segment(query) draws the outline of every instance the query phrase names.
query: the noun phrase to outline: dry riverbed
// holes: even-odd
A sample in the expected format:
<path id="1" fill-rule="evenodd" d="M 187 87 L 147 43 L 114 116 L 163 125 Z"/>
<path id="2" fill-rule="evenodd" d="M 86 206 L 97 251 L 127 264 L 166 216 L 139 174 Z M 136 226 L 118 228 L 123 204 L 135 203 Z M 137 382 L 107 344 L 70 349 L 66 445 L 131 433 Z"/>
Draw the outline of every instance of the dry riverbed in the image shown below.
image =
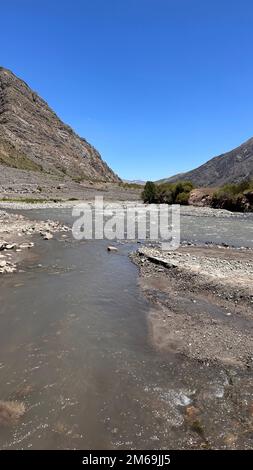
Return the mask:
<path id="1" fill-rule="evenodd" d="M 0 210 L 0 274 L 11 273 L 17 270 L 18 263 L 27 256 L 27 251 L 34 246 L 33 235 L 40 234 L 44 240 L 50 240 L 55 232 L 68 231 L 69 228 L 57 222 L 49 220 L 45 222 L 43 221 L 33 221 L 21 215 L 13 214 Z"/>

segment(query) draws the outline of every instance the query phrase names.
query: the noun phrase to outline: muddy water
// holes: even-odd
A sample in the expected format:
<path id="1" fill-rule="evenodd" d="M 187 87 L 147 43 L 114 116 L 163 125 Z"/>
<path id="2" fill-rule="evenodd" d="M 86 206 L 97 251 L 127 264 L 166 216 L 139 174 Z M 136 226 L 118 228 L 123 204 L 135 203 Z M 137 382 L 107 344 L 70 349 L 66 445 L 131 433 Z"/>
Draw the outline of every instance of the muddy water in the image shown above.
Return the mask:
<path id="1" fill-rule="evenodd" d="M 29 258 L 15 275 L 1 277 L 0 294 L 0 401 L 17 401 L 24 404 L 26 409 L 24 415 L 15 422 L 9 422 L 0 407 L 0 449 L 7 449 L 89 449 L 162 448 L 227 447 L 228 429 L 235 425 L 238 404 L 230 397 L 225 399 L 227 386 L 237 382 L 240 372 L 211 367 L 207 364 L 197 364 L 172 353 L 164 355 L 155 350 L 150 342 L 147 318 L 151 307 L 143 297 L 138 285 L 138 271 L 128 258 L 128 253 L 133 247 L 129 245 L 120 245 L 118 254 L 107 253 L 108 242 L 102 241 L 76 242 L 69 233 L 66 237 L 59 235 L 49 242 L 37 239 L 36 249 L 32 251 Z M 29 211 L 30 218 L 53 218 L 66 222 L 71 220 L 69 211 Z M 189 405 L 202 410 L 201 416 L 193 419 L 189 414 Z"/>

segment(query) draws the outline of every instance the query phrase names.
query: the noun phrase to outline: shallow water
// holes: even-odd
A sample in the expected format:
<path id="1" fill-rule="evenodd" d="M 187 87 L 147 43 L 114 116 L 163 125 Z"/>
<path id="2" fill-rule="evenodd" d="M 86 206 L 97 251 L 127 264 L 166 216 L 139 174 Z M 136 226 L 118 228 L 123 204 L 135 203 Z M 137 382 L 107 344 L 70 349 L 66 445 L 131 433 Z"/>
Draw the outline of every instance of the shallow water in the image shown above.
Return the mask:
<path id="1" fill-rule="evenodd" d="M 209 242 L 219 244 L 225 243 L 226 244 L 237 247 L 246 247 L 253 248 L 253 214 L 239 214 L 231 217 L 215 217 L 203 216 L 193 217 L 189 215 L 181 216 L 181 236 L 182 240 L 191 240 L 196 243 L 202 243 Z"/>
<path id="2" fill-rule="evenodd" d="M 185 420 L 185 408 L 204 393 L 208 396 L 207 402 L 221 420 L 218 434 L 213 433 L 213 445 L 217 446 L 224 426 L 222 402 L 223 390 L 228 380 L 227 373 L 223 370 L 192 362 L 171 353 L 164 355 L 154 349 L 150 341 L 147 318 L 151 308 L 139 289 L 137 268 L 128 260 L 128 252 L 135 247 L 128 244 L 121 246 L 118 254 L 107 253 L 107 241 L 74 241 L 70 233 L 65 237 L 60 234 L 47 243 L 37 236 L 36 248 L 30 252 L 30 257 L 20 268 L 20 272 L 2 277 L 0 289 L 1 306 L 0 313 L 0 400 L 7 401 L 16 400 L 25 403 L 26 413 L 17 423 L 6 426 L 1 425 L 0 412 L 0 448 L 23 449 L 66 449 L 179 448 L 198 447 L 206 443 L 202 434 L 188 426 Z M 33 210 L 28 212 L 30 218 L 52 218 L 70 223 L 71 219 L 69 210 Z M 207 430 L 212 424 L 213 416 L 209 413 L 205 418 Z M 188 232 L 189 240 L 194 237 Z"/>

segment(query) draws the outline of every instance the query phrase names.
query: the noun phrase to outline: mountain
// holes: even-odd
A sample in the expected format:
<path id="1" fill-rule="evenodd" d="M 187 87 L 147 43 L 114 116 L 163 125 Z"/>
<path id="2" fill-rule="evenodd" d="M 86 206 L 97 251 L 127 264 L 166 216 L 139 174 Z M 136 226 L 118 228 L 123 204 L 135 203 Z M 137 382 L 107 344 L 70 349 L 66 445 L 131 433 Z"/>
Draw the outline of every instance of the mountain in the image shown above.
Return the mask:
<path id="1" fill-rule="evenodd" d="M 253 178 L 253 137 L 235 149 L 219 156 L 213 158 L 206 163 L 191 171 L 174 176 L 160 181 L 165 182 L 170 182 L 190 180 L 197 186 L 209 187 L 221 186 L 227 183 L 238 183 L 246 179 Z"/>
<path id="2" fill-rule="evenodd" d="M 79 137 L 70 126 L 63 123 L 47 103 L 22 80 L 17 77 L 10 71 L 0 66 L 0 173 L 6 167 L 52 175 L 60 177 L 68 177 L 76 181 L 86 180 L 110 182 L 121 182 L 119 178 L 102 159 L 98 151 L 83 138 Z"/>
<path id="3" fill-rule="evenodd" d="M 129 184 L 133 184 L 142 185 L 140 186 L 145 185 L 146 182 L 142 180 L 125 180 L 124 178 L 123 182 Z"/>

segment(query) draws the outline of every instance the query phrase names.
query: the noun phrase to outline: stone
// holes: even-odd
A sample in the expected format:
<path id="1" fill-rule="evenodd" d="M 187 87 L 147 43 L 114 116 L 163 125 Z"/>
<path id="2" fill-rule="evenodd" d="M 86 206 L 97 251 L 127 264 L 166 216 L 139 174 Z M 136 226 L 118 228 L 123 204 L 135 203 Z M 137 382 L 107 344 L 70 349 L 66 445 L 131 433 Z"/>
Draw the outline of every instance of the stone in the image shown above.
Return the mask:
<path id="1" fill-rule="evenodd" d="M 44 240 L 49 240 L 53 238 L 53 234 L 49 232 L 45 233 L 43 233 L 43 236 L 42 234 Z"/>
<path id="2" fill-rule="evenodd" d="M 34 246 L 34 243 L 32 242 L 28 243 L 23 243 L 19 245 L 19 248 L 24 249 L 28 249 Z"/>
<path id="3" fill-rule="evenodd" d="M 118 248 L 114 246 L 108 246 L 107 249 L 109 252 L 118 252 Z"/>

